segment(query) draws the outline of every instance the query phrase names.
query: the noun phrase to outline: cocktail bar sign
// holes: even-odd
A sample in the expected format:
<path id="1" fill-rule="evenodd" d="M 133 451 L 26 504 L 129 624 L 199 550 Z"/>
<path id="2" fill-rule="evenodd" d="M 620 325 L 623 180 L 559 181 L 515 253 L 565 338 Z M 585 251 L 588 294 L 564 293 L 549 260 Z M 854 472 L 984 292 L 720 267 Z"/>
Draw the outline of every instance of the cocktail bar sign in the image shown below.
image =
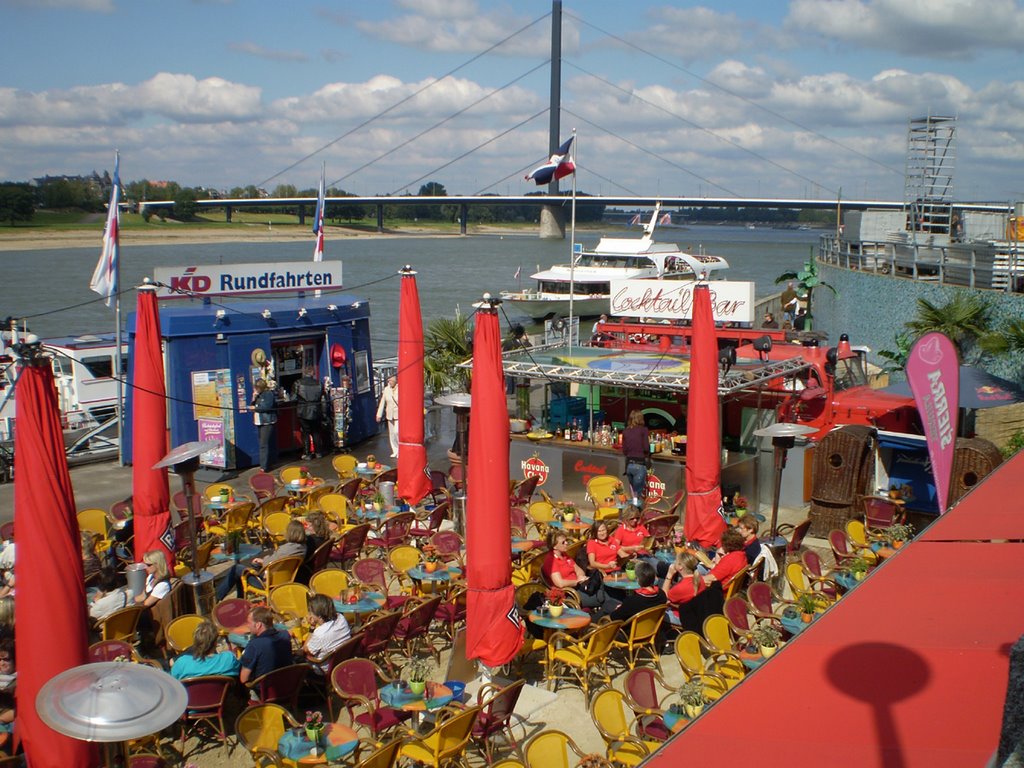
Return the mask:
<path id="1" fill-rule="evenodd" d="M 324 261 L 320 262 L 294 262 L 175 267 L 157 267 L 154 271 L 154 279 L 159 283 L 158 298 L 179 298 L 225 296 L 338 289 L 342 288 L 342 261 Z"/>
<path id="2" fill-rule="evenodd" d="M 633 317 L 657 319 L 692 319 L 693 289 L 695 283 L 690 281 L 614 280 L 611 284 L 610 314 L 622 317 Z M 755 283 L 744 281 L 709 281 L 709 285 L 714 321 L 719 322 L 754 322 Z"/>

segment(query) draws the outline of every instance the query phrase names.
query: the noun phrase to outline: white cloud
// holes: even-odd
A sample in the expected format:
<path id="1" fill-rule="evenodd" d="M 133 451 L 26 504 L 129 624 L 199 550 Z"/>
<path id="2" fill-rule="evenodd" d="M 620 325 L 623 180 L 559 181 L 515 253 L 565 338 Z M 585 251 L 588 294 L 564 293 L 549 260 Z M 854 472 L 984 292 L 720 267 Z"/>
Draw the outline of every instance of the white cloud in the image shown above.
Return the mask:
<path id="1" fill-rule="evenodd" d="M 229 42 L 227 46 L 229 50 L 273 61 L 286 62 L 304 62 L 308 60 L 308 56 L 304 53 L 299 51 L 290 51 L 268 48 L 251 41 Z"/>
<path id="2" fill-rule="evenodd" d="M 1015 0 L 850 0 L 792 0 L 786 22 L 788 27 L 818 34 L 842 43 L 876 49 L 885 49 L 932 58 L 960 58 L 972 56 L 987 49 L 1002 48 L 1019 51 L 1024 49 L 1024 12 Z"/>
<path id="3" fill-rule="evenodd" d="M 480 14 L 478 5 L 475 0 L 395 0 L 395 5 L 413 13 L 432 18 L 471 18 Z"/>
<path id="4" fill-rule="evenodd" d="M 668 6 L 649 10 L 647 15 L 651 20 L 650 26 L 641 33 L 629 35 L 628 39 L 642 48 L 663 51 L 688 62 L 734 54 L 745 49 L 744 36 L 754 32 L 754 25 L 743 21 L 734 14 L 724 14 L 703 6 L 684 8 Z"/>

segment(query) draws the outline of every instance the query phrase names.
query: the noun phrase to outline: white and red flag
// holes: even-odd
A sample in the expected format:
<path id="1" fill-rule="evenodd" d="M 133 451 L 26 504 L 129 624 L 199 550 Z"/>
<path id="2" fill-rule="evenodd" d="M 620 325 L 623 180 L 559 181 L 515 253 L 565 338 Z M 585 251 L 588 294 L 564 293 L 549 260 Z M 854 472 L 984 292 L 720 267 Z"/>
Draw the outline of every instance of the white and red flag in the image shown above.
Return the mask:
<path id="1" fill-rule="evenodd" d="M 574 136 L 563 143 L 549 159 L 547 163 L 536 168 L 524 177 L 528 180 L 533 180 L 538 186 L 547 184 L 554 180 L 560 179 L 571 174 L 575 171 L 575 165 L 569 152 Z"/>
<path id="2" fill-rule="evenodd" d="M 119 290 L 119 203 L 120 191 L 119 168 L 119 153 L 115 153 L 115 164 L 112 190 L 104 233 L 102 251 L 90 282 L 90 289 L 107 299 L 105 304 L 109 307 L 113 305 Z"/>

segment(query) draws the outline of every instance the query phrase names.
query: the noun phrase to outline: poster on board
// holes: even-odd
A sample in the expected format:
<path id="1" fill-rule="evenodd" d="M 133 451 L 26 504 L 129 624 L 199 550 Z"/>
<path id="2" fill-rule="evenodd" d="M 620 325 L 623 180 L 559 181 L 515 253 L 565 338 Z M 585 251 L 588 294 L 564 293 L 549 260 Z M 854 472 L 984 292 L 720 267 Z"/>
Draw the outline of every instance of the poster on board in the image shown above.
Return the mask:
<path id="1" fill-rule="evenodd" d="M 201 464 L 224 469 L 234 467 L 234 436 L 235 390 L 229 368 L 204 371 L 195 371 L 192 375 L 192 398 L 195 417 L 199 431 L 199 440 L 208 439 L 203 437 L 204 423 L 206 429 L 211 431 L 209 439 L 215 439 L 221 442 L 220 454 L 213 452 L 206 452 L 200 459 Z M 246 404 L 240 402 L 243 408 Z"/>

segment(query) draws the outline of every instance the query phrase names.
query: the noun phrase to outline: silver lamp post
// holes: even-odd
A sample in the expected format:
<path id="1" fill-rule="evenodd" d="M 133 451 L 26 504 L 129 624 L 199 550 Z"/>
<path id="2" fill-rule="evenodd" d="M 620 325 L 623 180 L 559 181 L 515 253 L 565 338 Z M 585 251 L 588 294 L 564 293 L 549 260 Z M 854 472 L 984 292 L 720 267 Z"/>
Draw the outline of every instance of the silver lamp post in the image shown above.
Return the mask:
<path id="1" fill-rule="evenodd" d="M 458 440 L 460 458 L 463 469 L 463 489 L 461 493 L 453 497 L 454 522 L 457 530 L 460 534 L 465 535 L 465 518 L 466 496 L 468 488 L 468 436 L 471 395 L 467 393 L 452 393 L 435 398 L 435 404 L 453 407 L 456 418 L 456 428 Z"/>

